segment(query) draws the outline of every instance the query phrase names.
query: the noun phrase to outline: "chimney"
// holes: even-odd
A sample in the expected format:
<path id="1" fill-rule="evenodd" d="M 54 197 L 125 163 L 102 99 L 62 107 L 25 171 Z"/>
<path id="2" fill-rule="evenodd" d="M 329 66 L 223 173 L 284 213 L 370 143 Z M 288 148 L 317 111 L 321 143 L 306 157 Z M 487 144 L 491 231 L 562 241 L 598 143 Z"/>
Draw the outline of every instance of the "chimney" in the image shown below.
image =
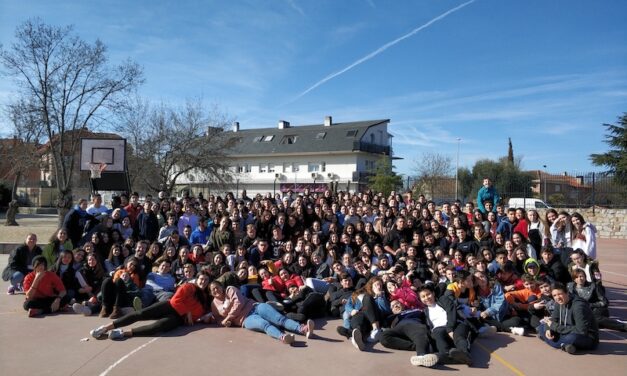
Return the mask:
<path id="1" fill-rule="evenodd" d="M 232 131 L 234 132 L 238 132 L 239 130 L 239 126 L 240 126 L 239 122 L 234 122 L 232 126 Z"/>
<path id="2" fill-rule="evenodd" d="M 330 127 L 332 124 L 332 116 L 325 116 L 324 121 L 324 126 L 326 127 Z"/>
<path id="3" fill-rule="evenodd" d="M 290 128 L 290 124 L 289 122 L 284 120 L 280 120 L 278 123 L 278 129 L 283 129 Z"/>

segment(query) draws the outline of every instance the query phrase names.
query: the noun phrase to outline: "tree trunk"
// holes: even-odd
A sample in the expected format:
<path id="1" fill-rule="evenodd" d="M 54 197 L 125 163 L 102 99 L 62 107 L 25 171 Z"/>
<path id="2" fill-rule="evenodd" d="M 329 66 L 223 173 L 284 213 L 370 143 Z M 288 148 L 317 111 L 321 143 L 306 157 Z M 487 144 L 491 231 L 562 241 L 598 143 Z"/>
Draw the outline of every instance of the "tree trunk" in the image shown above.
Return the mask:
<path id="1" fill-rule="evenodd" d="M 17 189 L 21 176 L 21 172 L 18 171 L 15 176 L 12 189 L 11 197 L 11 201 L 10 201 L 8 210 L 6 214 L 6 219 L 5 226 L 19 226 L 16 220 L 16 217 L 18 212 L 19 204 L 17 198 Z"/>
<path id="2" fill-rule="evenodd" d="M 18 211 L 19 205 L 18 201 L 17 200 L 13 200 L 9 203 L 9 207 L 8 210 L 6 214 L 6 219 L 5 226 L 19 226 L 19 225 L 16 220 L 16 216 Z"/>
<path id="3" fill-rule="evenodd" d="M 66 192 L 60 191 L 58 193 L 57 207 L 58 213 L 58 227 L 61 228 L 66 214 L 71 209 L 73 205 L 72 192 L 71 188 L 64 191 Z"/>

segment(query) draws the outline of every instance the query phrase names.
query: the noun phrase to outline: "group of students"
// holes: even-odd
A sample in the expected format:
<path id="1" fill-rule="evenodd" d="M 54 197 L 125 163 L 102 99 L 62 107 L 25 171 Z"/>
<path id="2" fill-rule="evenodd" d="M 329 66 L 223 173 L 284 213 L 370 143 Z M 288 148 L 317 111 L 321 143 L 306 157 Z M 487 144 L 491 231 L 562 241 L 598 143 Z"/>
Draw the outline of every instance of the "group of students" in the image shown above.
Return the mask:
<path id="1" fill-rule="evenodd" d="M 310 338 L 316 328 L 313 319 L 329 316 L 342 319 L 336 331 L 362 352 L 368 343 L 380 343 L 386 347 L 416 352 L 410 363 L 431 368 L 437 364 L 471 364 L 470 346 L 477 337 L 491 335 L 498 331 L 522 335 L 535 332 L 545 343 L 570 353 L 594 349 L 599 342 L 598 327 L 626 331 L 627 325 L 610 317 L 596 257 L 595 229 L 579 214 L 548 210 L 542 219 L 537 211 L 502 207 L 489 179 L 478 193 L 478 209 L 471 203 L 444 203 L 440 208 L 420 194 L 415 200 L 410 192 L 386 196 L 370 192 L 309 192 L 247 197 L 245 190 L 237 200 L 234 196 L 167 198 L 161 191 L 158 200 L 148 196 L 140 206 L 138 194 L 116 197 L 108 209 L 97 194 L 90 205 L 83 199 L 66 216 L 64 224 L 41 250 L 35 234 L 29 234 L 24 244 L 12 252 L 2 278 L 10 282 L 8 294 L 23 292 L 29 317 L 63 310 L 109 318 L 113 321 L 91 331 L 92 337 L 118 339 L 134 336 L 147 336 L 200 322 L 242 327 L 264 333 L 288 345 L 294 342 L 296 334 Z M 156 320 L 151 324 L 128 329 L 129 325 L 142 320 Z"/>

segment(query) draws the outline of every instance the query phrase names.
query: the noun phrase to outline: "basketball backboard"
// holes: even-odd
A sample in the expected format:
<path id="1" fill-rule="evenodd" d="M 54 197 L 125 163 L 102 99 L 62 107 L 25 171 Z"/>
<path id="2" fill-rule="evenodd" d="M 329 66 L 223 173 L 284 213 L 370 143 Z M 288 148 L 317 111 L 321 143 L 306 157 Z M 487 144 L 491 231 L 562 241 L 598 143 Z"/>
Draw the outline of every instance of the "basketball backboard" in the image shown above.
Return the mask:
<path id="1" fill-rule="evenodd" d="M 90 171 L 90 164 L 106 163 L 106 171 L 113 172 L 120 172 L 125 171 L 126 167 L 125 159 L 126 143 L 126 139 L 103 139 L 81 138 L 80 171 Z"/>

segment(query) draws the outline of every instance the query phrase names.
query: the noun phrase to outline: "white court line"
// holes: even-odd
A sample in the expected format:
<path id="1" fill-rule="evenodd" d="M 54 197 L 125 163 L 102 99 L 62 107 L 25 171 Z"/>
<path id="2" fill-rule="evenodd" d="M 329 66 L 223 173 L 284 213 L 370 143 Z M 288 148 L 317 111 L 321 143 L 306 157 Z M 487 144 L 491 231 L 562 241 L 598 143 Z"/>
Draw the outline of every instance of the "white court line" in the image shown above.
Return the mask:
<path id="1" fill-rule="evenodd" d="M 132 355 L 137 352 L 149 345 L 158 339 L 160 337 L 155 337 L 157 338 L 154 338 L 148 342 L 140 346 L 124 356 L 110 366 L 104 371 L 98 376 L 105 376 L 114 368 Z"/>

